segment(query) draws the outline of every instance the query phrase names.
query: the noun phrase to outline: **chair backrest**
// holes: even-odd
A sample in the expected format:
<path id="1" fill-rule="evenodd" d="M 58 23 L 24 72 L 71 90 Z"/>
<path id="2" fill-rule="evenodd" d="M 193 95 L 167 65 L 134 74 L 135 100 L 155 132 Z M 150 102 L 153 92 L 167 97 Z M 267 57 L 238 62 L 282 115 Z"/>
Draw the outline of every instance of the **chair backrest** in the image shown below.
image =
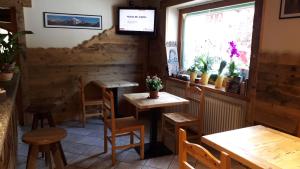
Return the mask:
<path id="1" fill-rule="evenodd" d="M 185 90 L 185 98 L 190 101 L 190 104 L 186 105 L 188 106 L 188 108 L 187 112 L 192 114 L 197 117 L 199 118 L 197 119 L 203 119 L 204 105 L 204 101 L 203 92 L 199 87 L 195 86 L 187 86 Z"/>
<path id="2" fill-rule="evenodd" d="M 103 88 L 103 109 L 104 123 L 109 126 L 111 126 L 111 130 L 114 131 L 115 129 L 115 116 L 114 103 L 113 92 L 110 90 Z"/>
<path id="3" fill-rule="evenodd" d="M 200 162 L 207 167 L 211 169 L 230 169 L 231 163 L 230 159 L 227 153 L 221 152 L 220 160 L 219 160 L 215 157 L 207 150 L 201 146 L 197 144 L 195 144 L 188 142 L 186 138 L 186 134 L 185 130 L 181 129 L 179 131 L 179 168 L 182 169 L 195 169 L 188 163 L 187 159 L 187 155 L 191 156 Z"/>
<path id="4" fill-rule="evenodd" d="M 83 103 L 86 100 L 102 100 L 102 88 L 92 81 L 87 82 L 81 75 L 79 78 L 79 86 L 81 95 L 81 99 Z"/>

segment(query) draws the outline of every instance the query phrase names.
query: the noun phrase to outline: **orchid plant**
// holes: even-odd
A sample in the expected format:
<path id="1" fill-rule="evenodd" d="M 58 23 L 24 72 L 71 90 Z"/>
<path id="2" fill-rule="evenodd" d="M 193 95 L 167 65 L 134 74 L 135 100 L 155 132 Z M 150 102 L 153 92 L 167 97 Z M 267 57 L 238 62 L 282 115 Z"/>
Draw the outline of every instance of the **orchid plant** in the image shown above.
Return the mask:
<path id="1" fill-rule="evenodd" d="M 233 59 L 234 56 L 239 57 L 240 55 L 239 51 L 238 50 L 234 41 L 230 41 L 232 42 L 229 42 L 230 48 L 229 47 L 230 51 L 230 56 L 231 60 L 229 64 L 228 71 L 228 77 L 233 78 L 233 77 L 237 77 L 239 75 L 237 71 L 237 66 Z"/>

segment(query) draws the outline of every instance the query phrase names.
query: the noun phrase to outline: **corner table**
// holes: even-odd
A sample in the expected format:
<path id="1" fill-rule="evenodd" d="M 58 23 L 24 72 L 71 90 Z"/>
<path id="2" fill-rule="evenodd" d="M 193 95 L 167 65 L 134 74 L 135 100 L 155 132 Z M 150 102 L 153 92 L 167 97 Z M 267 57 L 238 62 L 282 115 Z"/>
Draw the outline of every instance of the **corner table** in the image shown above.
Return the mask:
<path id="1" fill-rule="evenodd" d="M 159 97 L 156 99 L 148 99 L 149 93 L 136 93 L 124 94 L 125 99 L 136 107 L 140 109 L 150 109 L 151 118 L 150 133 L 150 143 L 146 143 L 145 146 L 145 159 L 149 158 L 158 157 L 160 156 L 172 154 L 172 152 L 162 143 L 157 140 L 157 128 L 158 116 L 161 108 L 166 107 L 175 106 L 189 103 L 189 101 L 180 97 L 171 94 L 166 92 L 159 92 Z"/>
<path id="2" fill-rule="evenodd" d="M 106 81 L 98 80 L 93 82 L 97 83 L 96 84 L 104 88 L 108 88 L 112 90 L 114 97 L 114 106 L 116 114 L 116 117 L 121 117 L 121 113 L 118 110 L 118 90 L 119 88 L 132 87 L 139 86 L 139 84 L 135 82 L 133 82 L 122 80 Z"/>
<path id="3" fill-rule="evenodd" d="M 223 151 L 229 154 L 230 158 L 231 158 L 250 168 L 257 169 L 267 168 L 270 169 L 275 169 L 279 168 L 286 169 L 293 169 L 300 168 L 300 138 L 260 125 L 256 125 L 258 126 L 253 126 L 229 131 L 208 135 L 202 137 L 202 142 L 210 146 L 219 151 Z"/>

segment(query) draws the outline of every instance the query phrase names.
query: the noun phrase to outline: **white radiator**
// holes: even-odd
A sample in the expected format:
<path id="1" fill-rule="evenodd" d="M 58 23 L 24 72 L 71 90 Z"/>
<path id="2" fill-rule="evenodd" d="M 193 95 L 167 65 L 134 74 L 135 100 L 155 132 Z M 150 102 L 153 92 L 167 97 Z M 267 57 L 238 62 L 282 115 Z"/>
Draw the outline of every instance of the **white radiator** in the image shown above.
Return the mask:
<path id="1" fill-rule="evenodd" d="M 211 95 L 206 95 L 205 98 L 205 110 L 203 116 L 203 135 L 210 134 L 240 128 L 245 127 L 246 119 L 246 103 L 243 101 L 237 100 L 239 101 L 228 101 L 228 97 L 224 98 L 220 95 L 215 96 L 214 97 L 212 93 Z"/>
<path id="2" fill-rule="evenodd" d="M 247 104 L 246 101 L 241 100 L 207 91 L 205 95 L 205 108 L 203 116 L 203 134 L 205 135 L 225 131 L 245 127 L 246 121 L 246 108 Z M 185 97 L 185 84 L 177 83 L 172 81 L 168 81 L 166 91 L 180 97 Z M 199 114 L 199 107 L 197 103 L 191 102 L 189 105 L 189 109 L 188 113 L 195 115 Z M 183 106 L 172 106 L 174 107 L 167 108 L 164 112 L 181 112 L 187 109 Z"/>

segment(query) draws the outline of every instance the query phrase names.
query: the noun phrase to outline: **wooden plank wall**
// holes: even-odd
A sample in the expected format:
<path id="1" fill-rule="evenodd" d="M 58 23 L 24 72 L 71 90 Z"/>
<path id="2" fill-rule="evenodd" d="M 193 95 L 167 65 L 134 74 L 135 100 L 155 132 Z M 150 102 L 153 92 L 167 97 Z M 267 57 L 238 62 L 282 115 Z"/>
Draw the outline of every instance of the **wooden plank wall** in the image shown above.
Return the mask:
<path id="1" fill-rule="evenodd" d="M 55 102 L 59 104 L 54 114 L 57 121 L 72 119 L 77 119 L 80 111 L 79 102 L 78 85 L 77 80 L 79 75 L 83 76 L 88 81 L 106 79 L 119 79 L 140 82 L 140 87 L 121 89 L 119 95 L 122 100 L 120 107 L 131 110 L 121 97 L 122 93 L 139 90 L 144 90 L 144 80 L 146 72 L 147 44 L 147 39 L 137 36 L 116 35 L 113 28 L 95 36 L 72 49 L 66 48 L 51 48 L 47 49 L 39 48 L 29 48 L 27 51 L 26 61 L 28 69 L 27 72 L 27 77 L 24 82 L 27 89 L 22 96 L 27 100 L 27 105 L 31 102 Z"/>
<path id="2" fill-rule="evenodd" d="M 300 55 L 264 53 L 261 53 L 258 58 L 257 80 L 256 91 L 256 98 L 251 98 L 255 100 L 255 109 L 253 112 L 253 117 L 255 122 L 264 124 L 292 134 L 296 134 L 296 131 L 300 121 Z"/>

